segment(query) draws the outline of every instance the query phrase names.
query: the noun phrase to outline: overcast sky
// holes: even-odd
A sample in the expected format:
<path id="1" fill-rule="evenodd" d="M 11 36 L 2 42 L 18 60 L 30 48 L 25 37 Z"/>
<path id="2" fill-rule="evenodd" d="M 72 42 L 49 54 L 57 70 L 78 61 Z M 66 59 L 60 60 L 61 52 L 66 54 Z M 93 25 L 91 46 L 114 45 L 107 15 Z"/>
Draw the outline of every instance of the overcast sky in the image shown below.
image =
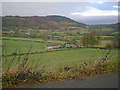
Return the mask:
<path id="1" fill-rule="evenodd" d="M 2 2 L 2 14 L 3 16 L 7 15 L 11 15 L 16 16 L 16 15 L 23 16 L 38 16 L 55 15 L 59 15 L 69 17 L 77 21 L 82 22 L 88 24 L 106 24 L 117 23 L 118 21 L 118 2 L 104 2 L 100 1 L 98 2 L 48 2 L 29 2 Z"/>

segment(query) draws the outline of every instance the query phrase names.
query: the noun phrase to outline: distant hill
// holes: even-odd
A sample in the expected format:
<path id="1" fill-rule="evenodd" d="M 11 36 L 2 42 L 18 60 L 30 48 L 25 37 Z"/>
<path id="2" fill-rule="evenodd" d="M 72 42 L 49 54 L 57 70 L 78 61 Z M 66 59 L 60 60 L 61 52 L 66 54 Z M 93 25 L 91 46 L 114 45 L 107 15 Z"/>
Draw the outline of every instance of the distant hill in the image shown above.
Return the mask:
<path id="1" fill-rule="evenodd" d="M 109 35 L 109 36 L 117 34 L 119 32 L 120 24 L 120 23 L 117 23 L 113 24 L 109 24 L 95 25 L 90 25 L 89 28 L 90 31 L 97 31 L 95 32 L 100 33 L 98 34 L 102 36 L 105 35 Z"/>
<path id="2" fill-rule="evenodd" d="M 69 27 L 67 26 L 71 27 L 69 26 L 74 27 L 72 26 L 77 27 L 75 26 L 80 27 L 84 27 L 87 25 L 83 23 L 80 23 L 67 17 L 63 16 L 52 15 L 50 16 L 28 16 L 30 17 L 26 16 L 28 17 L 14 16 L 6 16 L 2 17 L 2 23 L 3 27 L 16 28 L 27 28 L 42 29 L 54 29 L 52 30 L 56 29 L 60 29 L 64 27 Z"/>
<path id="3" fill-rule="evenodd" d="M 57 22 L 77 22 L 69 18 L 62 16 L 52 15 L 50 16 L 46 16 L 46 19 Z"/>
<path id="4" fill-rule="evenodd" d="M 112 24 L 108 24 L 96 25 L 92 25 L 89 27 L 98 28 L 112 28 L 116 30 L 118 30 L 119 27 L 120 29 L 120 22 L 118 23 Z"/>
<path id="5" fill-rule="evenodd" d="M 113 28 L 117 30 L 120 28 L 120 21 L 119 23 L 114 24 L 110 24 L 106 26 L 112 28 Z"/>

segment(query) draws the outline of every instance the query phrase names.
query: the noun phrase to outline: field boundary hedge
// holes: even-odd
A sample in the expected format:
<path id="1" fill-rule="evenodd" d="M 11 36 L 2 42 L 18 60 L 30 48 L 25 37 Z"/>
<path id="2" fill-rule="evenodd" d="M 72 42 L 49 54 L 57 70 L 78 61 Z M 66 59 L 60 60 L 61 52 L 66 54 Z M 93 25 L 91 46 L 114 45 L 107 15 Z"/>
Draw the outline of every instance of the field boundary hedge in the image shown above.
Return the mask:
<path id="1" fill-rule="evenodd" d="M 86 48 L 101 49 L 110 49 L 108 48 L 104 47 L 106 48 L 102 47 L 80 47 L 78 48 L 70 48 L 62 49 L 54 50 L 54 49 L 50 51 L 37 52 L 27 53 L 22 53 L 16 54 L 18 53 L 14 53 L 7 55 L 1 55 L 5 57 L 12 56 L 16 56 L 14 55 L 20 56 L 30 54 L 34 54 L 47 53 L 60 51 L 73 50 L 83 48 L 83 49 Z"/>

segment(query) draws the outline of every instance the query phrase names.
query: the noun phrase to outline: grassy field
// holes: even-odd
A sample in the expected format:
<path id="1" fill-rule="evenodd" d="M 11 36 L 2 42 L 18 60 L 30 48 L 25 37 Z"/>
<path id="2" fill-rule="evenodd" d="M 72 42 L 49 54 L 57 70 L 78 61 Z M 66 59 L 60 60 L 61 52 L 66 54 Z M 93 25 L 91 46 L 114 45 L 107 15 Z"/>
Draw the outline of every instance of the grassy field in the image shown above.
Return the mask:
<path id="1" fill-rule="evenodd" d="M 42 39 L 28 38 L 19 38 L 13 37 L 7 38 L 9 37 L 3 37 L 2 43 L 4 47 L 3 48 L 3 53 L 4 55 L 8 55 L 14 53 L 14 52 L 21 53 L 27 53 L 30 48 L 31 48 L 31 52 L 41 52 L 45 51 L 45 45 L 48 45 L 53 43 L 57 43 L 61 44 L 66 43 L 64 41 L 50 40 L 46 41 L 48 42 L 43 42 L 43 40 Z M 37 41 L 39 42 L 36 42 Z"/>
<path id="2" fill-rule="evenodd" d="M 2 57 L 3 83 L 3 87 L 8 87 L 15 86 L 28 83 L 35 82 L 35 83 L 38 82 L 42 83 L 46 82 L 46 80 L 50 81 L 51 80 L 57 81 L 58 78 L 58 80 L 65 79 L 69 79 L 77 77 L 77 73 L 81 76 L 81 75 L 86 76 L 88 75 L 89 76 L 101 73 L 105 73 L 101 71 L 103 71 L 103 69 L 100 65 L 100 69 L 97 65 L 97 68 L 95 68 L 96 66 L 103 56 L 107 55 L 105 54 L 110 50 L 106 49 L 102 49 L 86 48 L 66 48 L 54 49 L 50 51 L 45 51 L 45 50 L 44 46 L 47 44 L 52 44 L 48 42 L 44 43 L 38 42 L 34 42 L 35 39 L 31 39 L 26 41 L 22 41 L 27 39 L 23 38 L 11 38 L 11 40 L 7 40 L 7 39 L 2 40 L 2 44 L 4 45 L 3 53 L 4 55 L 8 55 L 14 53 L 27 53 L 32 45 L 32 47 L 30 51 L 31 52 L 35 54 L 30 54 L 18 55 L 14 54 L 11 56 L 4 56 Z M 117 69 L 118 55 L 118 51 L 117 49 L 113 49 L 111 52 L 112 57 L 110 57 L 109 62 L 110 60 L 110 65 L 108 62 L 108 66 L 105 66 L 105 68 L 103 64 L 106 74 L 107 73 L 111 72 L 111 70 L 115 71 L 119 70 Z M 67 67 L 71 67 L 75 68 L 70 70 L 73 70 L 69 72 L 63 69 Z M 104 45 L 109 42 L 107 41 L 103 41 L 100 45 Z M 88 64 L 87 68 L 86 66 L 80 67 L 78 66 L 84 65 L 82 64 L 86 63 Z M 36 52 L 43 52 L 41 53 L 34 53 Z M 95 69 L 96 70 L 92 71 L 94 67 Z M 56 50 L 62 50 L 60 51 L 54 51 Z M 81 73 L 83 72 L 88 72 L 86 73 Z M 20 52 L 17 51 L 21 50 L 20 51 Z"/>
<path id="3" fill-rule="evenodd" d="M 23 40 L 28 40 L 25 38 L 10 38 L 13 40 L 3 40 L 2 43 L 4 46 L 3 53 L 4 55 L 8 55 L 14 53 L 14 52 L 19 53 L 27 53 L 32 45 L 32 47 L 30 51 L 30 53 L 40 52 L 44 52 L 46 53 L 38 53 L 29 55 L 28 65 L 32 65 L 34 61 L 34 65 L 40 63 L 40 68 L 46 65 L 46 70 L 48 71 L 52 71 L 57 70 L 61 67 L 79 65 L 80 63 L 89 62 L 94 62 L 100 60 L 104 54 L 108 50 L 100 49 L 84 48 L 73 49 L 69 49 L 61 48 L 59 49 L 61 50 L 63 49 L 63 51 L 55 51 L 57 49 L 53 49 L 52 51 L 54 51 L 54 52 L 46 52 L 46 51 L 44 47 L 47 44 L 52 44 L 47 42 L 46 43 L 34 42 L 28 42 L 31 40 L 38 40 L 36 39 L 30 39 L 27 41 L 20 41 Z M 3 57 L 3 70 L 8 64 L 9 66 L 9 61 L 12 61 L 14 57 L 14 63 L 10 66 L 13 67 L 17 65 L 15 64 L 22 62 L 25 56 L 26 55 L 20 56 L 16 56 L 12 55 L 14 56 Z M 118 51 L 113 49 L 112 54 L 116 53 L 115 54 L 111 59 L 112 61 L 116 61 L 118 57 Z M 105 47 L 106 43 L 110 43 L 110 41 L 103 40 L 105 41 L 101 41 L 99 46 L 104 47 Z M 19 41 L 14 41 L 17 40 Z"/>
<path id="4" fill-rule="evenodd" d="M 36 42 L 34 41 L 43 42 L 44 44 L 44 40 L 39 38 L 28 38 L 16 37 L 2 37 L 3 41 L 4 39 L 11 40 L 22 40 L 31 41 Z M 67 42 L 63 41 L 55 40 L 50 40 L 50 39 L 45 42 L 50 43 L 56 43 L 63 44 Z"/>
<path id="5" fill-rule="evenodd" d="M 47 51 L 45 49 L 45 45 L 48 45 L 56 42 L 57 43 L 61 43 L 61 44 L 65 42 L 63 41 L 55 41 L 51 40 L 51 42 L 36 42 L 32 41 L 35 39 L 31 39 L 22 38 L 18 39 L 20 38 L 9 38 L 12 40 L 3 40 L 2 43 L 4 45 L 3 50 L 3 54 L 6 55 L 7 55 L 11 54 L 15 52 L 20 53 L 27 53 L 30 48 L 31 48 L 31 53 L 40 52 Z M 103 40 L 99 42 L 101 43 L 97 46 L 101 47 L 105 47 L 107 43 L 111 43 L 111 41 L 109 40 Z M 20 41 L 22 40 L 28 40 L 26 41 Z M 37 39 L 34 40 L 38 41 L 37 40 Z"/>
<path id="6" fill-rule="evenodd" d="M 3 54 L 6 55 L 13 54 L 11 53 L 17 52 L 17 54 L 20 50 L 20 53 L 27 53 L 32 46 L 31 52 L 35 52 L 39 51 L 39 52 L 41 51 L 45 51 L 44 46 L 49 43 L 41 43 L 33 42 L 21 41 L 7 40 L 3 40 L 3 42 L 2 42 L 4 46 Z"/>
<path id="7" fill-rule="evenodd" d="M 112 41 L 110 40 L 104 40 L 100 41 L 100 42 L 98 46 L 101 47 L 106 47 L 106 45 L 112 43 Z"/>
<path id="8" fill-rule="evenodd" d="M 45 67 L 47 71 L 52 71 L 57 70 L 61 67 L 70 66 L 78 65 L 85 62 L 92 62 L 99 61 L 107 50 L 99 49 L 94 49 L 86 48 L 88 49 L 82 48 L 80 49 L 74 49 L 62 51 L 52 52 L 48 52 L 39 54 L 35 54 L 29 55 L 28 65 L 32 65 L 33 63 L 33 59 L 34 61 L 34 65 L 38 64 L 39 62 L 40 64 L 39 63 L 40 67 L 40 68 L 44 66 L 45 65 L 47 66 Z M 5 68 L 8 63 L 5 62 L 9 62 L 9 61 L 14 59 L 12 58 L 17 58 L 13 61 L 15 62 L 10 66 L 14 66 L 13 67 L 18 63 L 23 60 L 23 59 L 25 56 L 25 55 L 23 56 L 19 56 L 21 57 L 17 56 L 3 57 L 3 69 Z M 118 52 L 117 50 L 113 50 L 112 53 L 113 54 L 114 54 L 112 58 L 109 60 L 116 61 L 118 60 Z M 20 58 L 20 60 L 17 59 Z"/>

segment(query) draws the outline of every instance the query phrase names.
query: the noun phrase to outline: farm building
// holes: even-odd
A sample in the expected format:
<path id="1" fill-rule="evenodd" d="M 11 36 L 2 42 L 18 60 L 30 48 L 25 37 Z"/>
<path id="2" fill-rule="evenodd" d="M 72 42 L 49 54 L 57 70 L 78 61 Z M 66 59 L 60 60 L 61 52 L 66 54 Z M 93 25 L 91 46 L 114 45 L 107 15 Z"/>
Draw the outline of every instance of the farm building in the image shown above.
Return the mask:
<path id="1" fill-rule="evenodd" d="M 76 48 L 80 47 L 79 43 L 66 43 L 65 42 L 64 47 L 68 48 L 72 47 L 70 48 Z"/>
<path id="2" fill-rule="evenodd" d="M 53 44 L 51 45 L 47 45 L 46 44 L 45 49 L 53 49 L 61 47 L 61 45 L 57 44 Z"/>

